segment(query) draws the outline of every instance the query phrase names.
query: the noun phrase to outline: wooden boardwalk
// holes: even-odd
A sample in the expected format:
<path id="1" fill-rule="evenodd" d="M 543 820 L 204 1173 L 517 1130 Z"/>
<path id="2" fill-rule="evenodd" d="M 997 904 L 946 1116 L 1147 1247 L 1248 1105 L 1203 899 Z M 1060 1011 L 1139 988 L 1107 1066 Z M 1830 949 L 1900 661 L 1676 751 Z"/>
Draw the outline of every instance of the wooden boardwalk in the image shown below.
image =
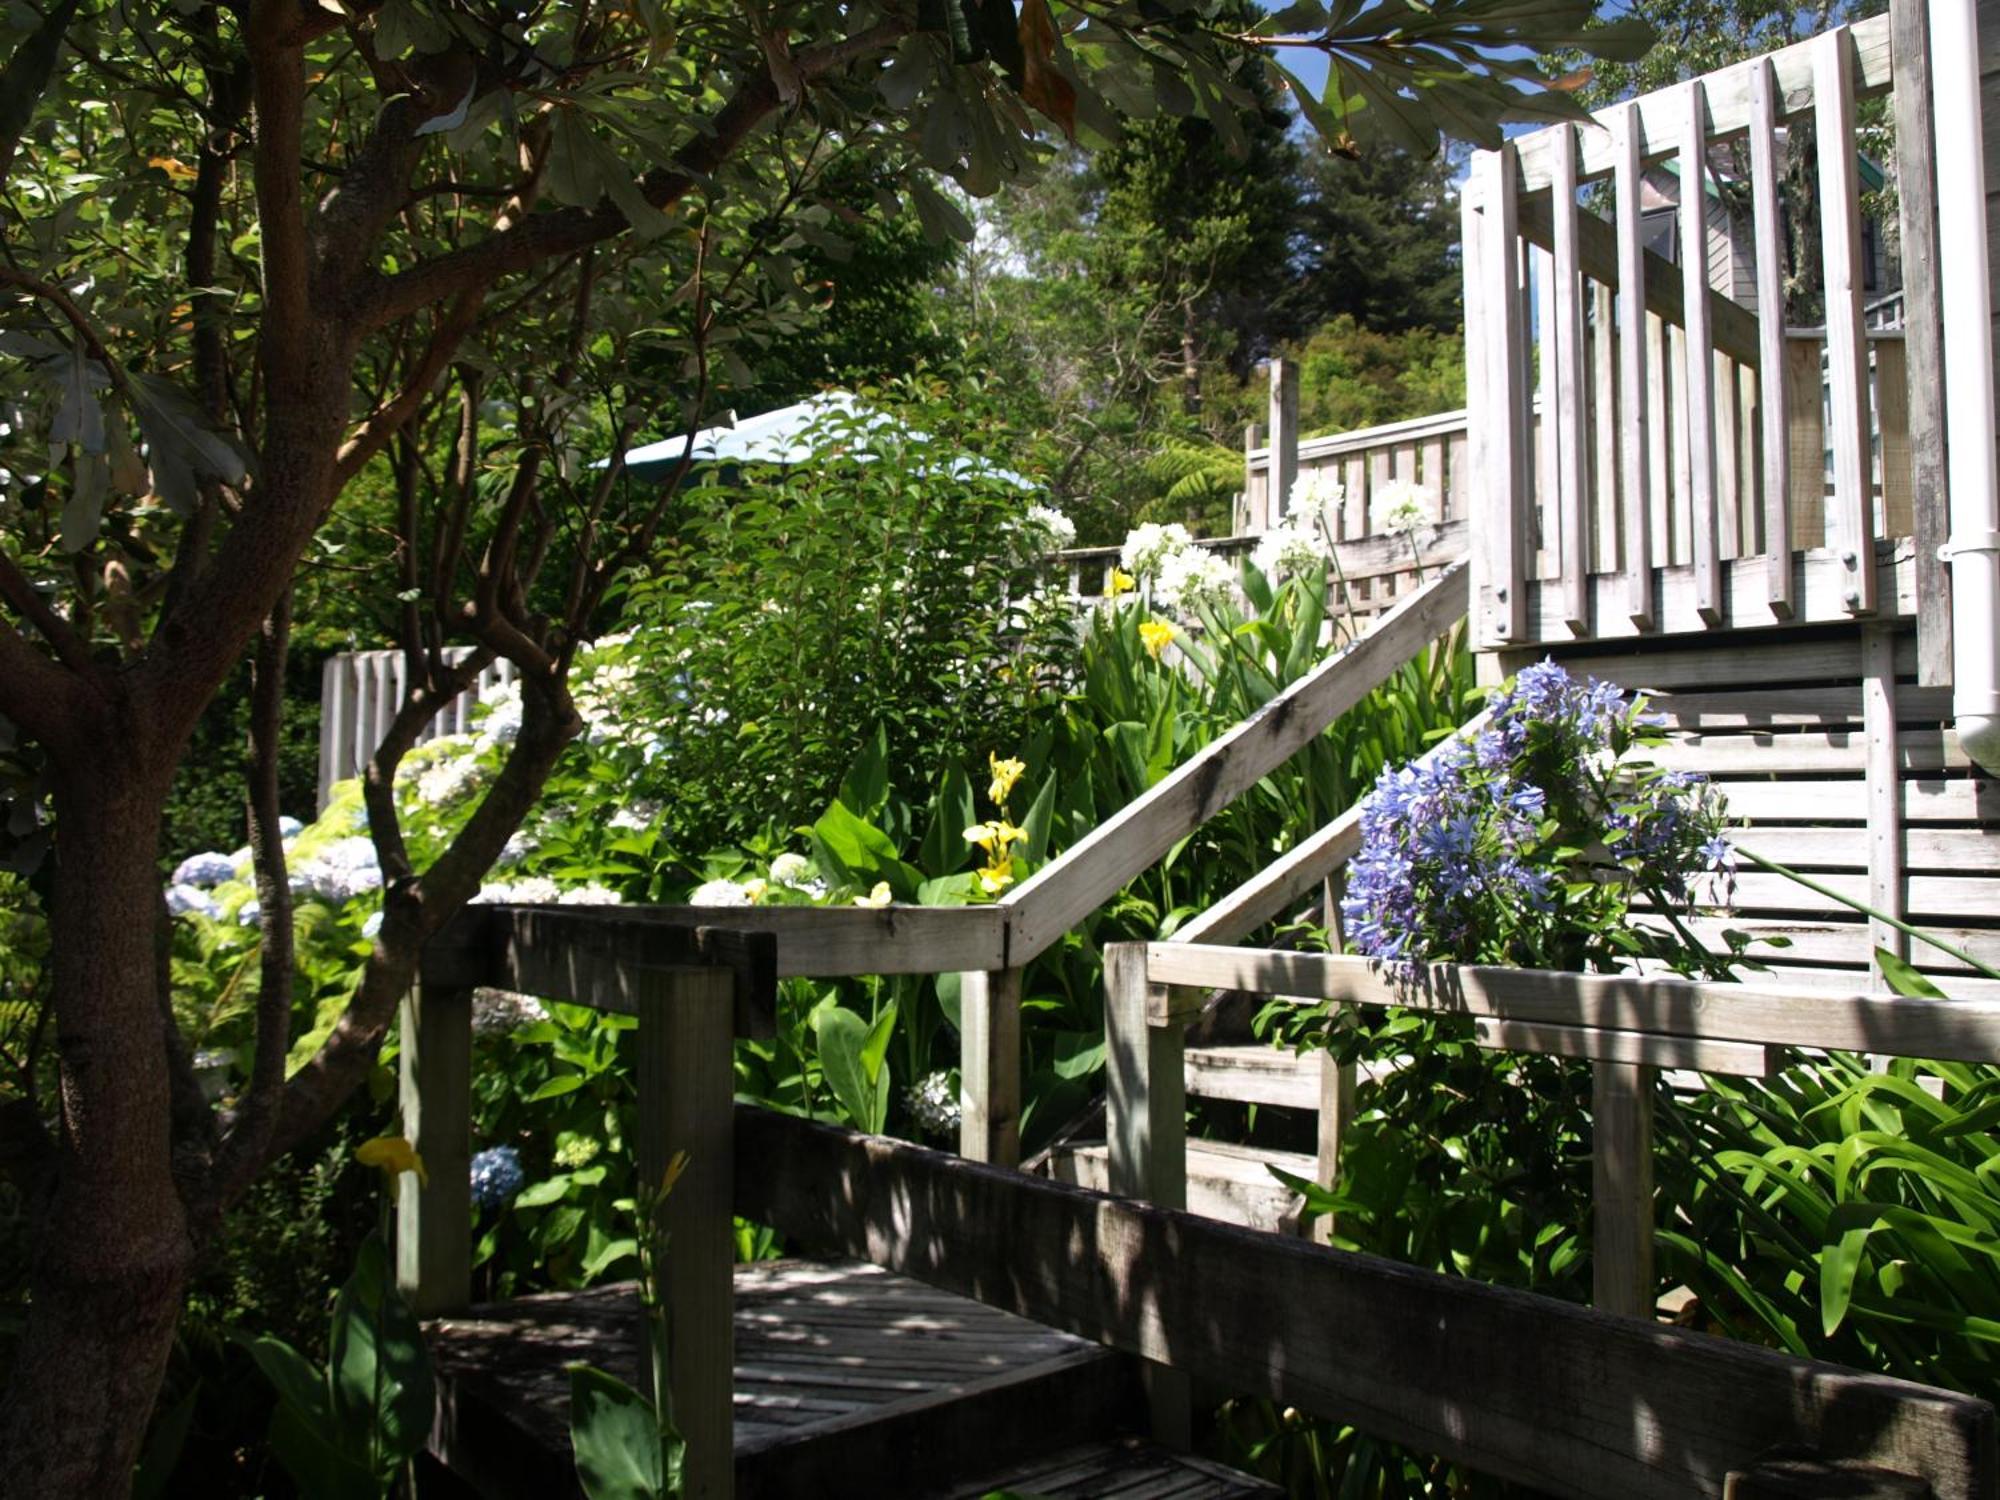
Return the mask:
<path id="1" fill-rule="evenodd" d="M 1119 1496 L 1121 1500 L 1209 1500 L 1280 1493 L 1246 1477 L 1116 1436 L 1140 1417 L 1130 1362 L 1093 1344 L 864 1263 L 793 1260 L 738 1267 L 735 1279 L 735 1422 L 738 1497 L 931 1496 L 953 1500 L 1005 1489 L 1053 1497 Z M 575 1495 L 568 1440 L 568 1363 L 585 1360 L 633 1382 L 638 1379 L 638 1316 L 630 1284 L 489 1305 L 431 1325 L 430 1344 L 439 1377 L 441 1410 L 432 1449 L 457 1473 L 486 1495 Z"/>

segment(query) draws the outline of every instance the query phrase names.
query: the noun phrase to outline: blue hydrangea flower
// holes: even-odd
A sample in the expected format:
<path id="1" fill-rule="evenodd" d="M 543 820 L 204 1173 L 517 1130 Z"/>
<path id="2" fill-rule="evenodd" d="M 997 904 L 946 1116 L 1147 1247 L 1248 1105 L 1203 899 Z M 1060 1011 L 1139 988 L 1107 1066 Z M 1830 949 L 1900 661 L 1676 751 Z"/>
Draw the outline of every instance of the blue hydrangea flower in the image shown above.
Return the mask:
<path id="1" fill-rule="evenodd" d="M 166 902 L 169 912 L 174 915 L 198 914 L 211 920 L 220 917 L 220 908 L 209 894 L 195 885 L 184 883 L 171 884 L 166 893 Z"/>
<path id="2" fill-rule="evenodd" d="M 525 1186 L 525 1174 L 517 1151 L 512 1146 L 497 1146 L 478 1152 L 472 1159 L 470 1165 L 470 1184 L 474 1204 L 483 1209 L 499 1209 L 513 1200 Z"/>
<path id="3" fill-rule="evenodd" d="M 230 855 L 217 851 L 207 851 L 192 855 L 181 862 L 172 873 L 171 882 L 177 886 L 211 887 L 236 878 L 236 868 Z"/>

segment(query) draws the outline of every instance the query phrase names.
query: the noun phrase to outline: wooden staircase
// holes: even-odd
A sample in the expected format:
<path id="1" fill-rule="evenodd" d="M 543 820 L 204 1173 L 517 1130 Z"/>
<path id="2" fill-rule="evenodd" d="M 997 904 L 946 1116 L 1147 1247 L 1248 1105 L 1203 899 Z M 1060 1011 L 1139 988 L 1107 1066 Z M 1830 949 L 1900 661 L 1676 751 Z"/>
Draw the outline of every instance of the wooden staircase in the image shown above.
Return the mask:
<path id="1" fill-rule="evenodd" d="M 871 1500 L 886 1496 L 949 1500 L 1005 1491 L 1051 1497 L 1117 1496 L 1131 1500 L 1232 1500 L 1283 1493 L 1250 1477 L 1137 1438 L 1144 1411 L 1133 1361 L 1111 1350 L 858 1261 L 789 1260 L 740 1266 L 735 1272 L 735 1494 L 743 1500 Z M 561 1500 L 579 1496 L 568 1439 L 568 1363 L 586 1361 L 633 1383 L 639 1379 L 638 1307 L 630 1284 L 517 1299 L 437 1321 L 427 1331 L 441 1390 L 432 1450 L 456 1477 L 482 1496 Z"/>

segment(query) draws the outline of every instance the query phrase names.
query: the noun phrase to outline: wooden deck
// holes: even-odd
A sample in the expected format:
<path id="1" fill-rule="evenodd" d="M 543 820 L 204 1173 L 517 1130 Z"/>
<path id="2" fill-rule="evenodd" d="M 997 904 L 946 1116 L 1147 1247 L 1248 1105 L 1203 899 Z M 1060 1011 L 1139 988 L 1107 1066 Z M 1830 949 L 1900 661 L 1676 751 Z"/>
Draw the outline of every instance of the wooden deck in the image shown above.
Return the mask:
<path id="1" fill-rule="evenodd" d="M 1054 1497 L 1115 1495 L 1128 1500 L 1212 1500 L 1279 1493 L 1251 1479 L 1116 1436 L 1140 1417 L 1131 1363 L 1099 1346 L 863 1263 L 792 1260 L 737 1267 L 735 1397 L 737 1493 L 740 1497 L 979 1496 L 1001 1488 Z M 638 1376 L 638 1320 L 633 1288 L 628 1284 L 489 1305 L 430 1325 L 430 1345 L 439 1376 L 441 1406 L 432 1450 L 461 1477 L 487 1495 L 575 1496 L 568 1436 L 568 1364 L 581 1359 L 634 1382 Z"/>

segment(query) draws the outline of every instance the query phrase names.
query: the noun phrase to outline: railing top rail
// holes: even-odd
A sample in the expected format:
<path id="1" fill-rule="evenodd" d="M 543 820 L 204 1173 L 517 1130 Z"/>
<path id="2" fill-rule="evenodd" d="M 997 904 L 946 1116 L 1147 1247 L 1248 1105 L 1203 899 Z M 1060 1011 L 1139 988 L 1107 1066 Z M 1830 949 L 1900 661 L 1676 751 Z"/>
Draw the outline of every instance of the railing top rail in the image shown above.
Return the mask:
<path id="1" fill-rule="evenodd" d="M 1792 990 L 1779 985 L 1720 983 L 1656 976 L 1588 974 L 1463 964 L 1396 965 L 1357 956 L 1295 953 L 1169 942 L 1147 945 L 1147 975 L 1154 984 L 1299 997 L 1304 1004 L 1325 1001 L 1443 1011 L 1474 1016 L 1689 1038 L 1963 1061 L 2000 1059 L 2000 1000 L 1927 1000 L 1884 992 L 1843 995 Z M 1190 1016 L 1197 1002 L 1170 994 L 1149 1013 L 1149 1021 L 1161 1025 Z"/>
<path id="2" fill-rule="evenodd" d="M 1461 408 L 1413 418 L 1299 440 L 1297 447 L 1301 463 L 1311 460 L 1428 439 L 1463 431 L 1468 423 L 1468 409 Z M 1268 467 L 1270 448 L 1266 445 L 1245 450 L 1246 464 L 1253 469 Z"/>
<path id="3" fill-rule="evenodd" d="M 1596 112 L 1589 121 L 1551 126 L 1510 140 L 1517 154 L 1520 186 L 1527 191 L 1547 190 L 1554 182 L 1558 138 L 1563 131 L 1576 131 L 1579 145 L 1577 168 L 1580 183 L 1612 174 L 1618 148 L 1608 121 L 1621 112 L 1631 110 L 1643 159 L 1648 162 L 1676 155 L 1684 139 L 1687 95 L 1685 84 L 1672 86 Z M 1775 79 L 1774 102 L 1779 121 L 1811 109 L 1814 101 L 1814 53 L 1816 37 L 1711 73 L 1702 78 L 1708 107 L 1708 135 L 1713 140 L 1747 128 L 1752 120 L 1751 79 L 1756 68 L 1769 67 Z M 1892 84 L 1891 18 L 1885 13 L 1842 28 L 1854 48 L 1856 97 L 1861 99 L 1887 90 Z"/>

